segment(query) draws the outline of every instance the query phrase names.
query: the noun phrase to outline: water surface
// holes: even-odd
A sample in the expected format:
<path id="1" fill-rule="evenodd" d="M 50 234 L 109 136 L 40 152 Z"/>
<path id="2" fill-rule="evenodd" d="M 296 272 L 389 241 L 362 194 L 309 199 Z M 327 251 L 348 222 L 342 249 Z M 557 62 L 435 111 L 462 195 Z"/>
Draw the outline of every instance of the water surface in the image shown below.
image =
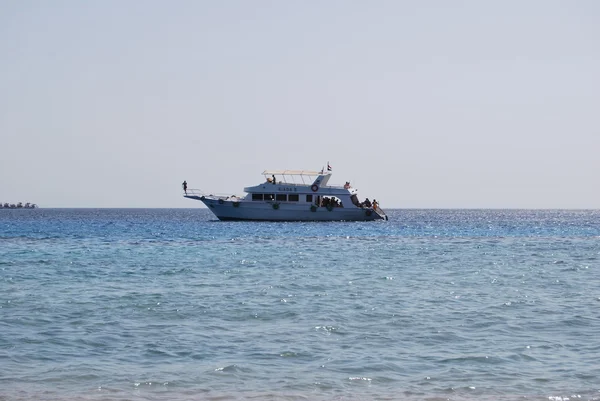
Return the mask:
<path id="1" fill-rule="evenodd" d="M 0 399 L 13 400 L 165 400 L 267 399 L 278 400 L 600 400 L 600 211 L 444 210 L 387 210 L 389 222 L 258 223 L 216 221 L 207 209 L 38 209 L 0 211 Z"/>

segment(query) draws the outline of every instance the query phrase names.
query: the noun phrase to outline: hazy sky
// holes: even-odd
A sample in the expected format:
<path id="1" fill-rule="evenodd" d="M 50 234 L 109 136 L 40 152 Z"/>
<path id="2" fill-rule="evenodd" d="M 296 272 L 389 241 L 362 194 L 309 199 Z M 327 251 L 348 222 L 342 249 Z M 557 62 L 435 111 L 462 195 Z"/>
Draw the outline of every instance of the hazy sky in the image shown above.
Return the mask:
<path id="1" fill-rule="evenodd" d="M 383 208 L 600 208 L 600 1 L 584 1 L 400 1 L 144 1 L 140 0 L 66 1 L 0 0 L 0 202 L 34 202 L 43 207 L 205 207 L 181 196 L 181 181 L 211 193 L 236 193 L 261 181 L 263 169 L 320 169 L 329 161 L 333 167 L 332 184 L 350 181 L 361 190 L 361 197 L 377 198 Z"/>

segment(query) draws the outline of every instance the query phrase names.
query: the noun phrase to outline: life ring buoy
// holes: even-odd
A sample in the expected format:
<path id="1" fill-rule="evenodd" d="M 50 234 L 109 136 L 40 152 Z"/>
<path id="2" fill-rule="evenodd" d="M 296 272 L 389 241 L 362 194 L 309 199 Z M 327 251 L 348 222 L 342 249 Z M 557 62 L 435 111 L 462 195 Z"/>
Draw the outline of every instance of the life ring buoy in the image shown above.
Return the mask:
<path id="1" fill-rule="evenodd" d="M 310 210 L 312 211 L 310 212 L 315 212 L 317 211 L 317 207 L 315 205 L 311 205 Z"/>
<path id="2" fill-rule="evenodd" d="M 315 184 L 314 183 L 311 187 L 311 189 L 313 192 L 317 192 L 319 188 L 319 186 Z"/>
<path id="3" fill-rule="evenodd" d="M 218 202 L 219 204 L 223 204 L 224 202 L 224 200 L 223 199 L 219 199 Z"/>
<path id="4" fill-rule="evenodd" d="M 273 203 L 272 207 L 276 210 L 279 209 L 279 204 L 277 203 Z"/>
<path id="5" fill-rule="evenodd" d="M 327 205 L 327 207 L 326 207 L 328 211 L 332 211 L 333 209 L 333 205 Z"/>
<path id="6" fill-rule="evenodd" d="M 233 203 L 233 207 L 238 207 L 240 206 L 240 202 L 238 201 L 234 201 Z"/>
<path id="7" fill-rule="evenodd" d="M 366 210 L 365 214 L 367 215 L 365 216 L 371 216 L 372 212 L 371 210 Z"/>

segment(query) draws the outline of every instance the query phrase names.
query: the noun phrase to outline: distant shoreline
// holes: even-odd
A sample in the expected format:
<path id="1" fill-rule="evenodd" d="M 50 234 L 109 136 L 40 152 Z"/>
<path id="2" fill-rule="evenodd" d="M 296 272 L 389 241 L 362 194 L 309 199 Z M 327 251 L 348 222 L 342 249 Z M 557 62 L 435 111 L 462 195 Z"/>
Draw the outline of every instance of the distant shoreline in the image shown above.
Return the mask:
<path id="1" fill-rule="evenodd" d="M 0 209 L 33 209 L 38 208 L 37 204 L 28 202 L 24 204 L 21 202 L 15 203 L 17 204 L 11 203 L 1 203 L 0 201 Z"/>

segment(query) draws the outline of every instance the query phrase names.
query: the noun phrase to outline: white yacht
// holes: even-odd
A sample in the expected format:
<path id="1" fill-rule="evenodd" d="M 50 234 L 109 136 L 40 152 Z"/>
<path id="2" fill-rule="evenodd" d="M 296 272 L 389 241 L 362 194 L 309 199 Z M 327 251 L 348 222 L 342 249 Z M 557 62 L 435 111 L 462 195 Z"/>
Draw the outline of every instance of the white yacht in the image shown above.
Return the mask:
<path id="1" fill-rule="evenodd" d="M 184 197 L 201 201 L 221 220 L 287 221 L 359 221 L 388 220 L 387 216 L 374 200 L 372 204 L 367 198 L 363 203 L 359 201 L 357 189 L 350 186 L 349 181 L 343 186 L 327 185 L 332 175 L 331 171 L 280 170 L 274 171 L 266 170 L 262 173 L 265 177 L 265 181 L 257 185 L 244 188 L 245 194 L 240 196 L 207 194 L 197 189 L 187 189 L 187 183 L 184 181 Z"/>

